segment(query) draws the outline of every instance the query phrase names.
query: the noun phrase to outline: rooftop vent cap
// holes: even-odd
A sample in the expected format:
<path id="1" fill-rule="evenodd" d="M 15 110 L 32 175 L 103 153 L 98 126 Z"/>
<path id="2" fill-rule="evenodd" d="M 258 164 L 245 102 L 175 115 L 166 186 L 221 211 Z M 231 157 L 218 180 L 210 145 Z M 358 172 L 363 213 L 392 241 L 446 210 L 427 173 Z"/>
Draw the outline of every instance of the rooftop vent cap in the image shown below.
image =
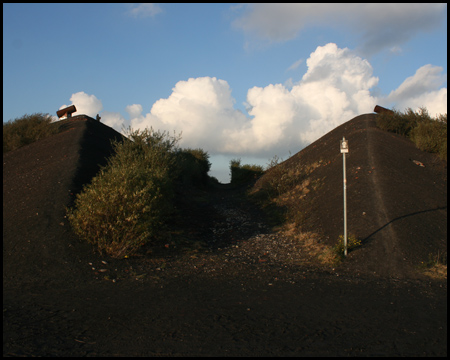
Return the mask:
<path id="1" fill-rule="evenodd" d="M 382 107 L 378 105 L 376 105 L 374 109 L 374 112 L 379 114 L 382 113 L 389 113 L 393 114 L 394 112 L 392 110 Z"/>
<path id="2" fill-rule="evenodd" d="M 68 118 L 72 116 L 72 113 L 76 112 L 77 110 L 75 106 L 76 105 L 71 105 L 71 106 L 61 109 L 56 112 L 58 117 L 61 119 L 66 117 Z"/>

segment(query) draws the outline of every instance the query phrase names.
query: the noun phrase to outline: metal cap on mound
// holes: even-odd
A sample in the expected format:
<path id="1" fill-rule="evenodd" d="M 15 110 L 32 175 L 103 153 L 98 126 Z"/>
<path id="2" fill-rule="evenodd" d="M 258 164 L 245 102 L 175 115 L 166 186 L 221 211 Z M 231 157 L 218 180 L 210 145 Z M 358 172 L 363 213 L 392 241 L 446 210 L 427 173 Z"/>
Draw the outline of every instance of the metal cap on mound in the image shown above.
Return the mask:
<path id="1" fill-rule="evenodd" d="M 76 105 L 71 105 L 71 106 L 61 109 L 56 112 L 58 117 L 60 118 L 67 117 L 71 117 L 72 113 L 76 112 L 77 110 L 75 106 Z"/>

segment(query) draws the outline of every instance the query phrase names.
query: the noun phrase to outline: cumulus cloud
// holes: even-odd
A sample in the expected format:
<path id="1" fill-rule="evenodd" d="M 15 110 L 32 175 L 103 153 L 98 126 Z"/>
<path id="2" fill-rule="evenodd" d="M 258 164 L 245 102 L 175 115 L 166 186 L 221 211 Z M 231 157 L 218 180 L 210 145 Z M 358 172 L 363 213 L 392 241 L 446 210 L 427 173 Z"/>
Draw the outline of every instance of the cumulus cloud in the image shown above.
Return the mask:
<path id="1" fill-rule="evenodd" d="M 176 83 L 169 97 L 157 100 L 148 113 L 143 113 L 142 104 L 128 105 L 125 109 L 129 116 L 127 121 L 121 114 L 102 111 L 102 122 L 120 131 L 123 125 L 130 124 L 133 129 L 153 128 L 182 134 L 181 146 L 185 147 L 202 148 L 211 155 L 252 156 L 267 159 L 275 155 L 284 156 L 288 151 L 297 152 L 336 127 L 358 115 L 372 112 L 376 103 L 386 107 L 388 103 L 402 111 L 407 107 L 417 108 L 425 105 L 433 117 L 437 113 L 445 113 L 447 105 L 447 88 L 438 88 L 447 80 L 441 67 L 426 65 L 420 68 L 387 96 L 374 96 L 371 91 L 377 86 L 379 79 L 373 75 L 373 69 L 369 62 L 347 48 L 342 49 L 333 43 L 317 47 L 306 60 L 307 72 L 299 79 L 290 81 L 289 86 L 281 84 L 269 84 L 264 87 L 254 87 L 248 90 L 246 99 L 247 115 L 236 109 L 231 89 L 227 81 L 213 77 L 190 78 Z M 103 104 L 94 96 L 81 92 L 72 95 L 71 99 L 80 112 L 93 116 L 101 110 Z"/>
<path id="2" fill-rule="evenodd" d="M 184 146 L 205 148 L 212 152 L 219 152 L 223 150 L 226 139 L 222 136 L 227 129 L 238 127 L 245 121 L 245 114 L 233 108 L 234 100 L 231 95 L 231 90 L 227 82 L 213 77 L 201 77 L 199 78 L 191 78 L 186 81 L 179 81 L 172 90 L 172 94 L 166 99 L 161 99 L 154 103 L 150 112 L 144 116 L 138 116 L 131 119 L 131 126 L 135 128 L 150 127 L 177 133 L 182 132 Z"/>
<path id="3" fill-rule="evenodd" d="M 263 3 L 259 4 L 250 4 L 240 9 L 243 14 L 234 21 L 234 26 L 244 31 L 248 35 L 271 42 L 277 42 L 290 40 L 298 36 L 303 28 L 310 26 L 330 26 L 334 28 L 348 30 L 360 35 L 360 45 L 366 55 L 377 52 L 386 48 L 391 48 L 409 40 L 419 32 L 432 30 L 445 19 L 446 9 L 447 4 L 429 3 L 420 4 L 414 3 L 410 4 L 400 3 L 396 4 L 376 3 L 323 4 L 319 3 L 307 4 L 278 4 Z"/>
<path id="4" fill-rule="evenodd" d="M 330 43 L 323 47 L 319 47 L 310 56 L 306 62 L 308 69 L 301 81 L 294 85 L 290 91 L 281 85 L 250 89 L 247 100 L 252 107 L 249 113 L 255 116 L 252 120 L 253 143 L 259 144 L 260 149 L 265 148 L 269 142 L 260 140 L 262 132 L 270 137 L 274 150 L 280 151 L 287 146 L 300 148 L 314 141 L 319 137 L 346 121 L 361 113 L 371 112 L 377 100 L 371 96 L 369 90 L 378 83 L 378 78 L 372 76 L 373 70 L 368 62 L 355 55 L 349 49 L 340 49 L 334 44 Z"/>
<path id="5" fill-rule="evenodd" d="M 101 122 L 108 126 L 109 126 L 115 129 L 116 131 L 121 132 L 123 127 L 125 127 L 125 125 L 126 119 L 119 113 L 115 112 L 103 111 L 101 114 Z"/>
<path id="6" fill-rule="evenodd" d="M 94 117 L 102 110 L 103 106 L 101 101 L 94 95 L 89 95 L 82 91 L 72 94 L 70 99 L 71 105 L 75 105 L 77 111 L 73 114 L 74 116 L 84 114 L 89 116 Z M 59 109 L 67 107 L 69 105 L 62 105 Z"/>
<path id="7" fill-rule="evenodd" d="M 398 110 L 402 111 L 410 107 L 415 110 L 419 107 L 426 106 L 431 116 L 447 112 L 447 88 L 439 88 L 446 82 L 446 75 L 442 74 L 443 68 L 429 64 L 418 69 L 414 75 L 405 79 L 402 84 L 388 95 L 387 100 L 395 105 Z"/>
<path id="8" fill-rule="evenodd" d="M 151 3 L 142 3 L 137 5 L 130 9 L 127 13 L 130 16 L 137 18 L 137 17 L 144 18 L 149 17 L 153 17 L 157 14 L 162 12 L 162 10 L 157 4 Z"/>
<path id="9" fill-rule="evenodd" d="M 142 106 L 139 104 L 132 104 L 134 105 L 129 105 L 126 107 L 126 111 L 129 115 L 132 118 L 136 118 L 140 116 L 143 110 Z"/>
<path id="10" fill-rule="evenodd" d="M 258 154 L 262 156 L 269 156 L 279 152 L 285 153 L 290 149 L 298 149 L 308 144 L 340 124 L 361 113 L 372 111 L 376 101 L 370 94 L 370 88 L 377 84 L 378 78 L 372 76 L 373 70 L 368 62 L 347 49 L 339 49 L 335 43 L 317 48 L 306 61 L 308 71 L 298 83 L 292 83 L 291 90 L 281 84 L 271 84 L 265 87 L 254 87 L 248 90 L 246 102 L 248 109 L 248 116 L 235 109 L 230 87 L 225 80 L 209 77 L 195 78 L 178 82 L 168 98 L 158 100 L 146 116 L 141 115 L 141 107 L 134 105 L 127 107 L 127 111 L 135 116 L 131 121 L 133 129 L 148 126 L 171 131 L 182 132 L 183 145 L 193 147 L 201 147 L 212 153 L 245 154 Z"/>

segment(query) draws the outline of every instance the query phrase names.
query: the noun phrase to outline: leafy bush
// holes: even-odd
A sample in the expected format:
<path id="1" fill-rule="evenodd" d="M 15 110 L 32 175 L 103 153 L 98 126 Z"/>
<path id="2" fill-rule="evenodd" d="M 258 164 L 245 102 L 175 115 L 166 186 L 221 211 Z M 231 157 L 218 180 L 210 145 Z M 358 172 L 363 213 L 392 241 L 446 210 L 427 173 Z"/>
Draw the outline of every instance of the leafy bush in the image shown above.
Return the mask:
<path id="1" fill-rule="evenodd" d="M 208 178 L 208 172 L 210 171 L 211 165 L 209 161 L 209 154 L 201 149 L 194 149 L 188 148 L 180 151 L 177 156 L 178 160 L 178 164 L 180 175 L 181 180 L 186 184 L 190 184 L 198 186 L 202 186 L 206 185 Z"/>
<path id="2" fill-rule="evenodd" d="M 22 117 L 11 120 L 3 124 L 3 153 L 13 150 L 32 143 L 38 140 L 52 135 L 59 132 L 58 126 L 52 124 L 52 118 L 49 114 L 35 113 L 30 115 L 26 114 Z"/>
<path id="3" fill-rule="evenodd" d="M 264 171 L 262 166 L 256 165 L 250 165 L 246 164 L 241 166 L 241 159 L 234 159 L 230 161 L 231 181 L 232 184 L 241 184 L 258 177 L 263 174 Z"/>
<path id="4" fill-rule="evenodd" d="M 424 108 L 420 108 L 416 114 L 411 108 L 408 108 L 404 114 L 399 111 L 394 109 L 392 113 L 388 112 L 384 112 L 377 115 L 377 125 L 380 129 L 391 132 L 399 134 L 408 137 L 413 128 L 415 128 L 419 122 L 430 119 L 427 110 Z"/>
<path id="5" fill-rule="evenodd" d="M 177 176 L 176 159 L 178 138 L 169 136 L 166 132 L 156 132 L 151 129 L 133 131 L 129 129 L 128 136 L 131 141 L 119 142 L 113 142 L 115 155 L 109 159 L 107 164 L 92 181 L 89 185 L 85 186 L 75 201 L 76 209 L 68 209 L 68 217 L 75 232 L 83 239 L 98 247 L 101 252 L 105 251 L 109 255 L 113 257 L 120 257 L 133 253 L 144 244 L 155 241 L 157 234 L 161 229 L 167 216 L 172 212 L 173 188 L 173 180 Z"/>
<path id="6" fill-rule="evenodd" d="M 443 116 L 438 120 L 430 120 L 421 122 L 411 131 L 410 138 L 416 145 L 420 149 L 427 152 L 439 154 L 440 157 L 446 160 L 447 156 L 447 127 L 446 114 L 445 117 L 445 121 Z"/>
<path id="7" fill-rule="evenodd" d="M 391 113 L 386 112 L 377 115 L 377 126 L 383 130 L 393 132 L 404 136 L 408 136 L 416 145 L 420 149 L 427 152 L 436 153 L 443 159 L 447 160 L 447 114 L 442 114 L 434 119 L 430 117 L 426 108 L 422 107 L 416 113 L 409 107 L 404 114 L 396 110 Z"/>

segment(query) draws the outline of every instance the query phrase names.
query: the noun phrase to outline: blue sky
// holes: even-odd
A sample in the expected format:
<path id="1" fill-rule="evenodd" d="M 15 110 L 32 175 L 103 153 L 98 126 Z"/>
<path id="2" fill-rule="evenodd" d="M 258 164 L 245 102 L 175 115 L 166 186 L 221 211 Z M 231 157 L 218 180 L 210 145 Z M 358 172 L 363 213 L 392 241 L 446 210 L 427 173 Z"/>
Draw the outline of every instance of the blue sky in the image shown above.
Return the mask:
<path id="1" fill-rule="evenodd" d="M 3 122 L 34 112 L 55 114 L 62 107 L 75 104 L 79 112 L 92 116 L 99 113 L 103 122 L 119 131 L 124 127 L 143 128 L 148 126 L 182 134 L 181 147 L 203 148 L 211 155 L 212 174 L 222 182 L 229 182 L 229 160 L 239 158 L 245 163 L 265 165 L 275 155 L 286 159 L 337 126 L 362 113 L 371 113 L 375 104 L 402 110 L 426 106 L 431 115 L 447 112 L 447 4 L 52 4 L 3 4 Z"/>

